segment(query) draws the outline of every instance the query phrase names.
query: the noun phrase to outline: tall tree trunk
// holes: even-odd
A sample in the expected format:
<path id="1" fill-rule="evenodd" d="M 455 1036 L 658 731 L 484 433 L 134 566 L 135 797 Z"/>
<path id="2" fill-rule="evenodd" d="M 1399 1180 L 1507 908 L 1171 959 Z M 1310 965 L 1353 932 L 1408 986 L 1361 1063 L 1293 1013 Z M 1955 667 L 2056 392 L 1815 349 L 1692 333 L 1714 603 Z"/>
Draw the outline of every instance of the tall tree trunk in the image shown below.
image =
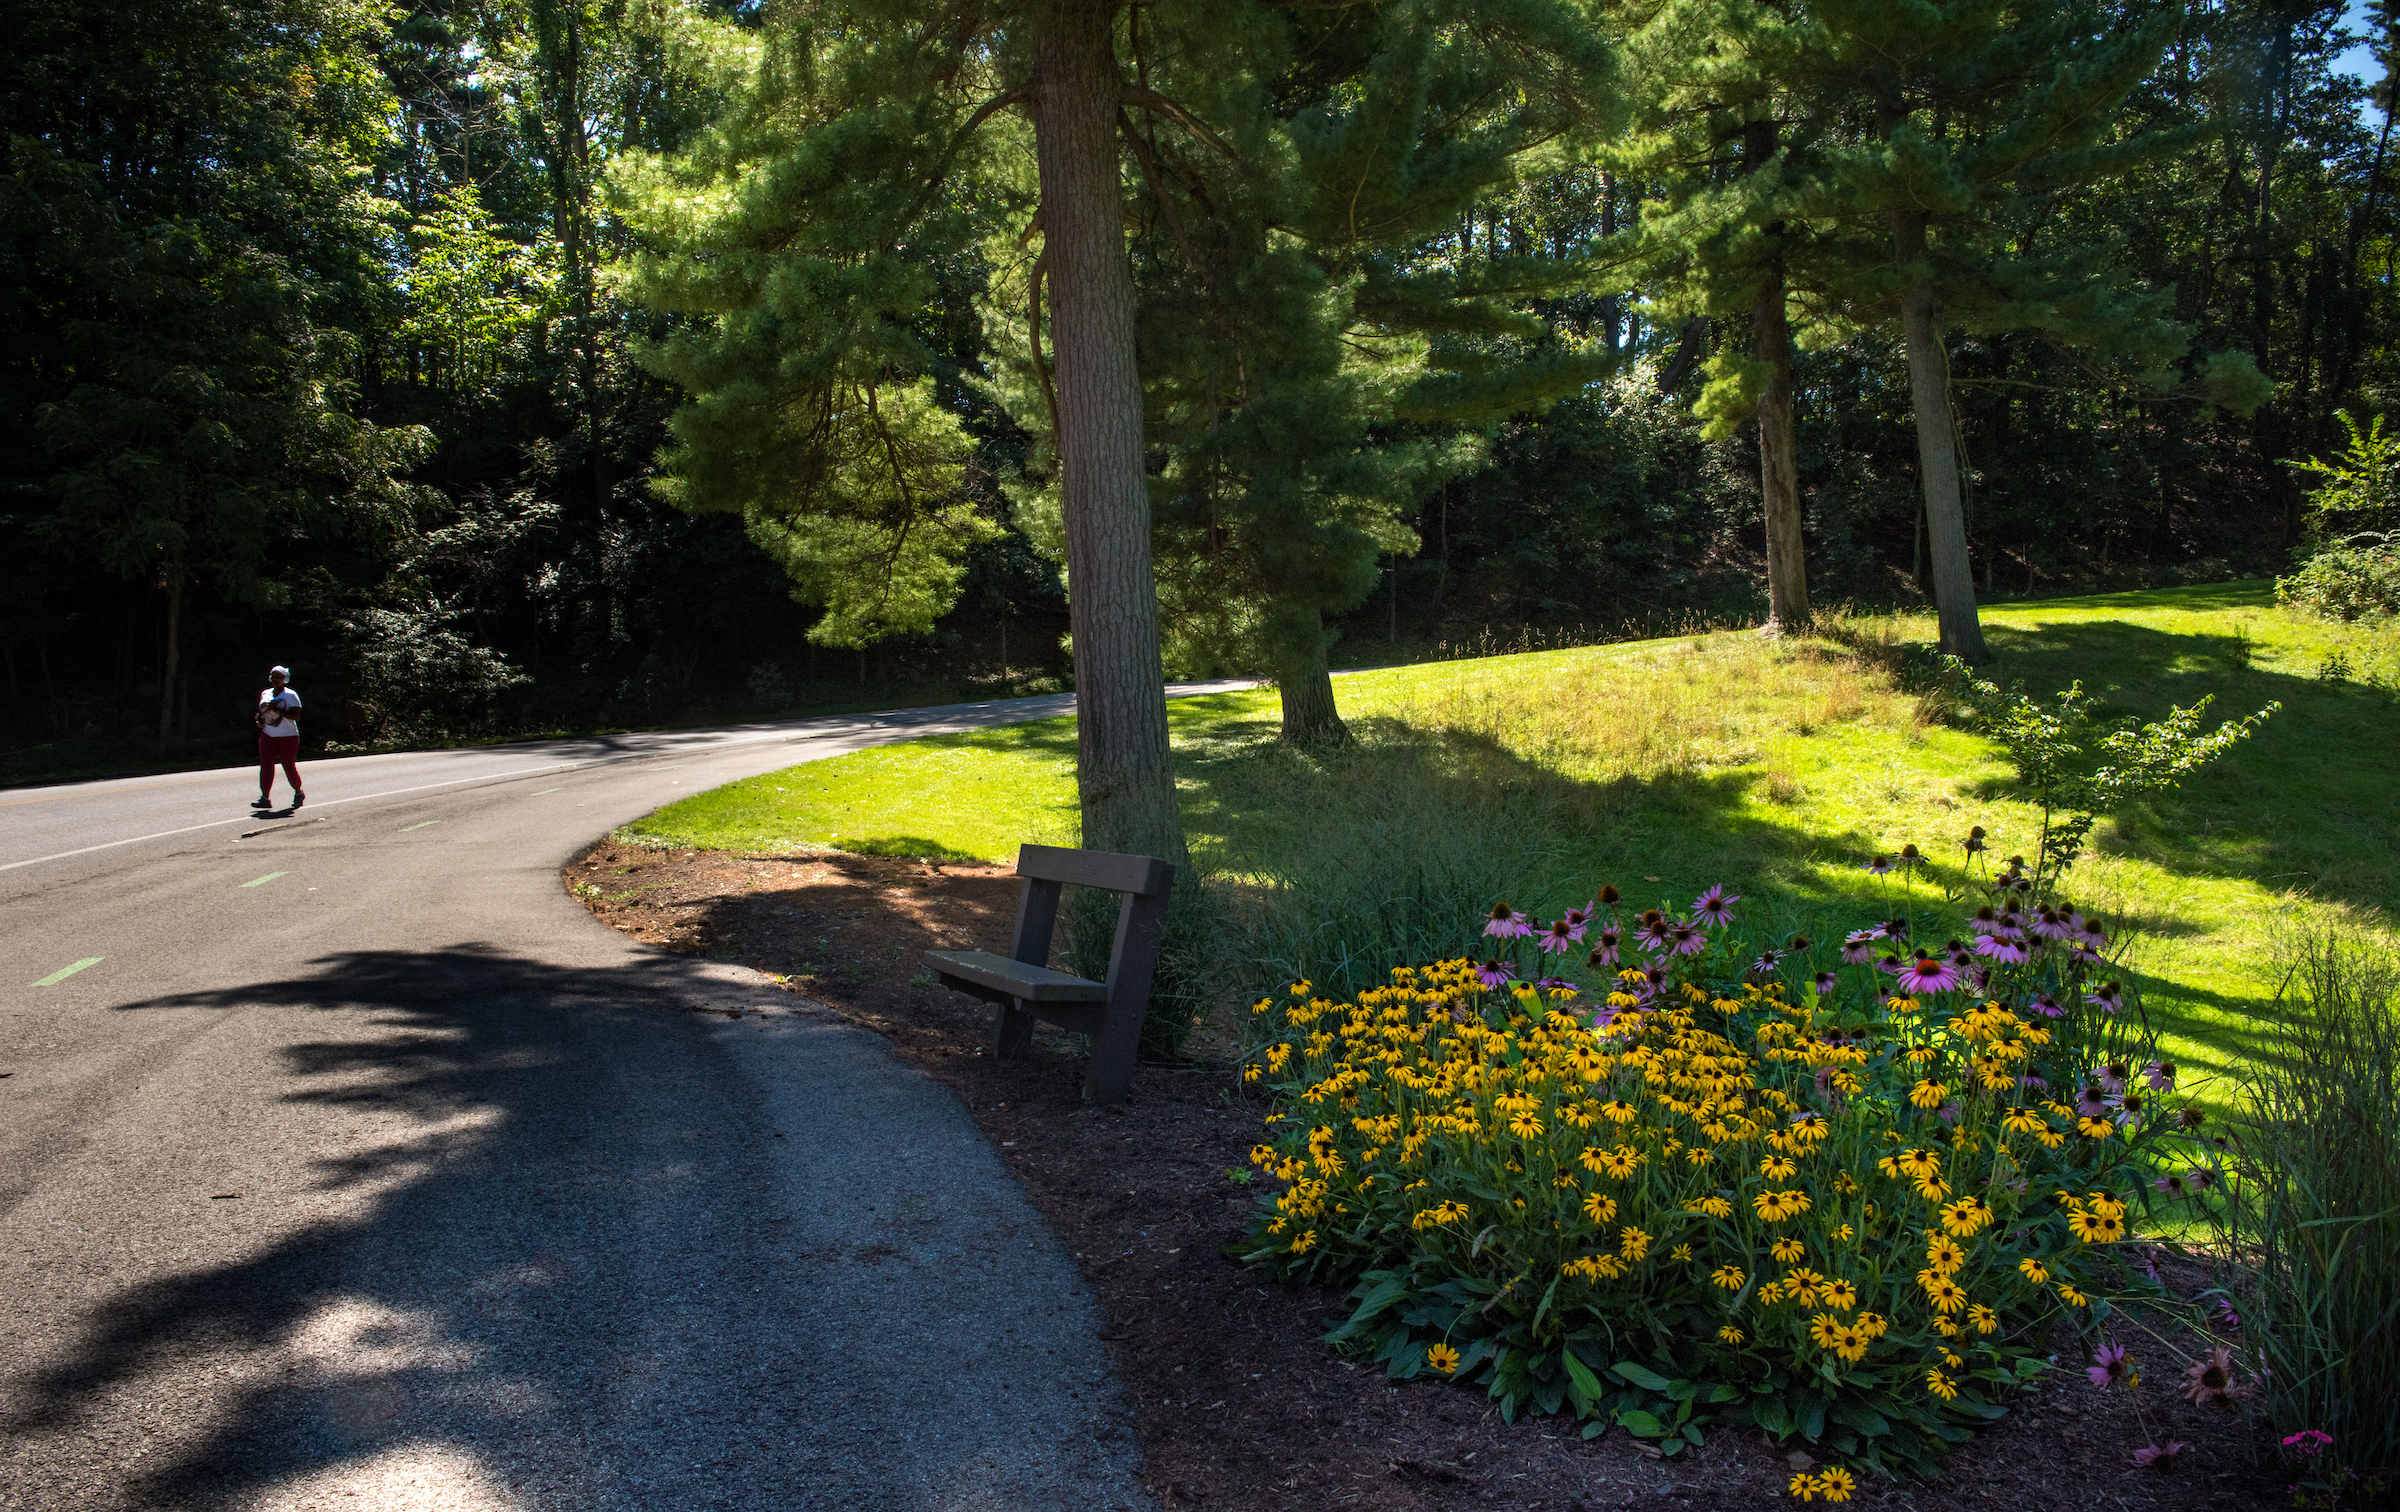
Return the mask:
<path id="1" fill-rule="evenodd" d="M 1083 841 L 1089 848 L 1156 855 L 1182 866 L 1188 863 L 1174 788 L 1163 691 L 1157 603 L 1151 561 L 1151 514 L 1143 456 L 1143 400 L 1136 363 L 1134 286 L 1126 251 L 1116 129 L 1121 89 L 1113 51 L 1112 6 L 1059 0 L 1036 46 L 1036 150 L 1044 241 L 1051 291 L 1059 454 L 1078 709 L 1078 779 Z"/>
<path id="2" fill-rule="evenodd" d="M 1767 367 L 1768 379 L 1756 405 L 1765 527 L 1769 600 L 1768 631 L 1799 632 L 1811 621 L 1795 453 L 1791 341 L 1786 304 L 1786 287 L 1780 247 L 1784 223 L 1767 226 L 1768 262 L 1752 307 L 1752 356 Z M 1745 168 L 1754 173 L 1765 170 L 1779 150 L 1774 122 L 1761 119 L 1745 127 Z"/>
<path id="3" fill-rule="evenodd" d="M 1330 677 L 1327 653 L 1328 640 L 1319 610 L 1309 609 L 1280 611 L 1276 642 L 1281 652 L 1276 670 L 1281 702 L 1283 741 L 1304 747 L 1321 748 L 1349 743 L 1350 733 L 1339 716 Z"/>
<path id="4" fill-rule="evenodd" d="M 179 669 L 180 609 L 184 586 L 180 572 L 170 567 L 166 580 L 167 602 L 162 676 L 160 681 L 158 750 L 163 755 L 168 748 L 173 734 L 174 697 Z"/>
<path id="5" fill-rule="evenodd" d="M 1942 651 L 1976 665 L 1988 660 L 1979 622 L 1961 500 L 1959 467 L 1946 367 L 1929 270 L 1909 284 L 1900 302 L 1929 548 Z M 1923 262 L 1927 249 L 1925 216 L 1921 211 L 1904 209 L 1893 212 L 1894 262 L 1904 270 Z"/>

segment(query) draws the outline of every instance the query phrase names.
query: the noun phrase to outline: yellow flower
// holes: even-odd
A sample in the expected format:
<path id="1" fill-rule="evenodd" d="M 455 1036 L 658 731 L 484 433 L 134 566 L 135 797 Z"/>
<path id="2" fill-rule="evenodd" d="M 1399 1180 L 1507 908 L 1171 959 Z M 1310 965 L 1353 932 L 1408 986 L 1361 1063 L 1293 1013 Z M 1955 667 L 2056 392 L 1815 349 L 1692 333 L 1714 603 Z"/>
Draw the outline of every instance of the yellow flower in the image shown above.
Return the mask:
<path id="1" fill-rule="evenodd" d="M 2034 1284 L 2039 1285 L 2047 1283 L 2050 1276 L 2049 1270 L 2033 1257 L 2027 1257 L 2020 1260 L 2018 1268 L 2023 1275 Z"/>
<path id="2" fill-rule="evenodd" d="M 1690 1262 L 1694 1258 L 1690 1244 L 1678 1244 L 1670 1253 L 1670 1258 L 1680 1262 Z"/>
<path id="3" fill-rule="evenodd" d="M 1730 1345 L 1739 1345 L 1744 1342 L 1746 1335 L 1742 1329 L 1728 1324 L 1717 1329 L 1717 1336 L 1720 1341 Z"/>
<path id="4" fill-rule="evenodd" d="M 1830 1350 L 1835 1347 L 1837 1330 L 1842 1326 L 1841 1322 L 1829 1314 L 1820 1313 L 1811 1318 L 1810 1337 L 1820 1347 Z"/>
<path id="5" fill-rule="evenodd" d="M 1445 1374 L 1454 1373 L 1458 1367 L 1461 1356 L 1456 1350 L 1445 1343 L 1436 1342 L 1428 1347 L 1426 1353 L 1426 1363 L 1432 1368 Z"/>
<path id="6" fill-rule="evenodd" d="M 1830 1466 L 1818 1475 L 1818 1491 L 1828 1503 L 1849 1502 L 1857 1484 L 1851 1473 L 1839 1466 Z"/>
<path id="7" fill-rule="evenodd" d="M 1761 1159 L 1759 1168 L 1762 1174 L 1773 1180 L 1787 1179 L 1797 1172 L 1797 1164 L 1789 1159 L 1776 1156 L 1768 1156 Z"/>
<path id="8" fill-rule="evenodd" d="M 1805 1253 L 1805 1245 L 1797 1238 L 1787 1236 L 1776 1241 L 1770 1252 L 1773 1258 L 1779 1262 L 1788 1263 L 1801 1259 Z"/>
<path id="9" fill-rule="evenodd" d="M 1826 1283 L 1820 1289 L 1820 1297 L 1825 1305 L 1844 1311 L 1855 1309 L 1857 1298 L 1856 1289 L 1850 1281 L 1837 1279 Z"/>
<path id="10" fill-rule="evenodd" d="M 1967 1294 L 1952 1278 L 1929 1271 L 1921 1271 L 1918 1278 L 1932 1306 L 1943 1315 L 1958 1312 L 1967 1305 Z"/>
<path id="11" fill-rule="evenodd" d="M 1582 1210 L 1593 1224 L 1606 1224 L 1616 1216 L 1617 1204 L 1613 1199 L 1602 1193 L 1593 1193 L 1588 1198 Z"/>
<path id="12" fill-rule="evenodd" d="M 2106 1243 L 2122 1237 L 2124 1227 L 2121 1219 L 2086 1211 L 2074 1211 L 2068 1215 L 2068 1225 L 2078 1238 L 2088 1243 Z"/>
<path id="13" fill-rule="evenodd" d="M 1718 1219 L 1730 1218 L 1734 1210 L 1730 1201 L 1720 1196 L 1712 1196 L 1687 1201 L 1684 1205 L 1684 1211 L 1696 1212 Z"/>
<path id="14" fill-rule="evenodd" d="M 1652 1237 L 1641 1229 L 1628 1227 L 1621 1230 L 1620 1241 L 1620 1252 L 1627 1261 L 1639 1261 L 1645 1257 Z"/>
<path id="15" fill-rule="evenodd" d="M 1862 1359 L 1869 1346 L 1869 1337 L 1865 1329 L 1854 1323 L 1840 1325 L 1834 1330 L 1833 1341 L 1830 1348 L 1840 1359 L 1848 1363 L 1855 1363 Z"/>
<path id="16" fill-rule="evenodd" d="M 1822 1488 L 1816 1477 L 1807 1472 L 1803 1471 L 1795 1474 L 1789 1484 L 1790 1494 L 1802 1502 L 1814 1501 Z"/>
<path id="17" fill-rule="evenodd" d="M 2079 1308 L 2088 1306 L 2088 1299 L 2084 1294 L 2069 1284 L 2061 1283 L 2056 1288 L 2061 1298 L 2071 1306 Z"/>
<path id="18" fill-rule="evenodd" d="M 1927 1079 L 1918 1081 L 1910 1090 L 1909 1101 L 1913 1106 L 1922 1109 L 1938 1108 L 1948 1096 L 1948 1090 L 1945 1085 Z"/>
<path id="19" fill-rule="evenodd" d="M 1857 1325 L 1870 1339 L 1883 1337 L 1890 1327 L 1888 1320 L 1873 1312 L 1865 1312 L 1858 1315 L 1856 1321 Z"/>
<path id="20" fill-rule="evenodd" d="M 1259 1144 L 1249 1153 L 1252 1163 L 1263 1166 L 1270 1166 L 1276 1161 L 1278 1152 L 1271 1145 Z"/>
<path id="21" fill-rule="evenodd" d="M 1792 1190 L 1779 1192 L 1763 1191 L 1754 1196 L 1753 1205 L 1759 1217 L 1768 1222 L 1780 1222 L 1809 1210 L 1810 1201 L 1805 1191 Z"/>
<path id="22" fill-rule="evenodd" d="M 1731 1265 L 1721 1266 L 1711 1273 L 1710 1282 L 1729 1291 L 1738 1292 L 1746 1282 L 1746 1273 L 1739 1268 Z"/>
<path id="23" fill-rule="evenodd" d="M 1305 1232 L 1292 1241 L 1290 1248 L 1292 1253 L 1304 1253 L 1315 1246 L 1317 1239 L 1317 1232 L 1312 1229 Z"/>
<path id="24" fill-rule="evenodd" d="M 1855 1236 L 1855 1228 L 1851 1225 L 1845 1222 L 1830 1231 L 1830 1235 L 1836 1242 L 1846 1244 L 1850 1242 Z"/>
<path id="25" fill-rule="evenodd" d="M 1995 1311 L 1986 1305 L 1978 1303 L 1970 1306 L 1968 1310 L 1969 1319 L 1979 1333 L 1990 1334 L 1997 1330 L 1999 1320 Z"/>
<path id="26" fill-rule="evenodd" d="M 1928 1266 L 1936 1273 L 1946 1275 L 1956 1272 L 1964 1266 L 1967 1257 L 1962 1249 L 1950 1238 L 1940 1235 L 1929 1235 L 1926 1257 Z"/>
<path id="27" fill-rule="evenodd" d="M 1955 1399 L 1957 1392 L 1955 1384 L 1938 1369 L 1929 1368 L 1926 1373 L 1926 1386 L 1931 1393 L 1946 1401 Z"/>
<path id="28" fill-rule="evenodd" d="M 1526 1113 L 1512 1114 L 1509 1125 L 1511 1132 L 1521 1139 L 1531 1139 L 1539 1137 L 1544 1131 L 1544 1126 L 1538 1118 Z"/>
<path id="29" fill-rule="evenodd" d="M 2115 1124 L 2105 1118 L 2083 1117 L 2078 1120 L 2077 1126 L 2080 1133 L 2089 1138 L 2105 1140 L 2116 1132 Z"/>
<path id="30" fill-rule="evenodd" d="M 1635 1106 L 1620 1099 L 1616 1099 L 1601 1105 L 1600 1111 L 1612 1121 L 1621 1124 L 1630 1123 L 1638 1114 L 1638 1110 Z"/>
<path id="31" fill-rule="evenodd" d="M 1945 1229 L 1960 1236 L 1972 1236 L 1994 1221 L 1996 1216 L 1988 1202 L 1980 1195 L 1969 1195 L 1955 1200 L 1944 1207 L 1941 1214 L 1941 1220 Z"/>

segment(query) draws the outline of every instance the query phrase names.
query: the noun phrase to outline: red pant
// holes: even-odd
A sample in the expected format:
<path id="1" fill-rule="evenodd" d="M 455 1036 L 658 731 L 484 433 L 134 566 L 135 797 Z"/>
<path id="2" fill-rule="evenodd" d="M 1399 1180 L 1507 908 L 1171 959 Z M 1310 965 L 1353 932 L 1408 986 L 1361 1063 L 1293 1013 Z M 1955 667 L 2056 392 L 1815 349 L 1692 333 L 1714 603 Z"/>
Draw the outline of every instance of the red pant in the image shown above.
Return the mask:
<path id="1" fill-rule="evenodd" d="M 260 786 L 262 795 L 271 794 L 275 767 L 280 764 L 295 795 L 303 789 L 296 764 L 299 742 L 299 735 L 269 736 L 262 732 L 259 737 Z"/>

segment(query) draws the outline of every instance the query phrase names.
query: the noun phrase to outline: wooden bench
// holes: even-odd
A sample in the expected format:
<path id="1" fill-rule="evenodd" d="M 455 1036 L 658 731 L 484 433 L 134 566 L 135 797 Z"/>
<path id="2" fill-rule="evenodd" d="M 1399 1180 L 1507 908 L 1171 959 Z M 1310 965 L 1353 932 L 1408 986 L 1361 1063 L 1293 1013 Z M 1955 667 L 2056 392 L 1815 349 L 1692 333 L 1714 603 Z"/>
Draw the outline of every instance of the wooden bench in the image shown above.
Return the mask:
<path id="1" fill-rule="evenodd" d="M 1036 1016 L 1094 1038 L 1084 1089 L 1085 1101 L 1109 1105 L 1123 1100 L 1130 1088 L 1148 994 L 1158 958 L 1173 867 L 1153 857 L 1024 845 L 1015 868 L 1022 881 L 1012 949 L 1007 957 L 984 951 L 927 951 L 924 957 L 944 986 L 996 1004 L 994 1052 L 1003 1059 L 1029 1055 Z M 1064 884 L 1109 890 L 1123 895 L 1105 982 L 1050 969 L 1047 963 Z"/>

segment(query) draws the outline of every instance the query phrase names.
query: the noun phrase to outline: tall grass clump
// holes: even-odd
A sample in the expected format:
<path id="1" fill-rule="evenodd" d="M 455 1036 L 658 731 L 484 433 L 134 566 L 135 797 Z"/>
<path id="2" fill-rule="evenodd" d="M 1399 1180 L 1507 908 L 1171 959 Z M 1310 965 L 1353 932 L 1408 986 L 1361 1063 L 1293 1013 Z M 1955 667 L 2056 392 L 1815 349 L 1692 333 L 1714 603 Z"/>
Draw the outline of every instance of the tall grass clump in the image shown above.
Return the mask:
<path id="1" fill-rule="evenodd" d="M 2237 1243 L 2257 1268 L 2244 1329 L 2257 1355 L 2268 1418 L 2316 1488 L 2336 1495 L 2400 1483 L 2400 960 L 2385 943 L 2357 935 L 2325 931 L 2301 937 L 2291 949 L 2281 1014 L 2245 1083 L 2250 1111 L 2237 1133 L 2239 1197 L 2231 1212 Z"/>

